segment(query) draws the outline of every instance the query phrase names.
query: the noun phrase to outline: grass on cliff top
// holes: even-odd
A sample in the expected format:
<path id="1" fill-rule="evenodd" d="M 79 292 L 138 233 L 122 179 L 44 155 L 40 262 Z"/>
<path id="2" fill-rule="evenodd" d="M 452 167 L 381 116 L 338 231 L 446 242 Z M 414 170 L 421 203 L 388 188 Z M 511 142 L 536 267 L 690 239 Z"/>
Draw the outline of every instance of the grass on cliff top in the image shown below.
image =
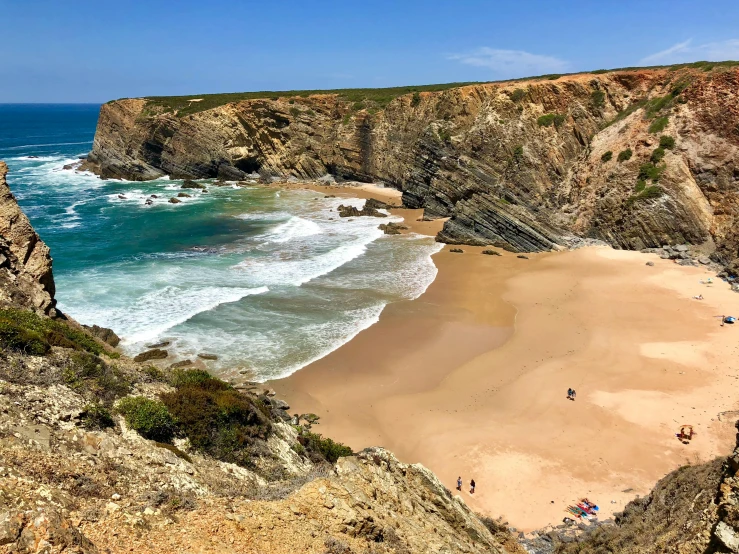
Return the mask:
<path id="1" fill-rule="evenodd" d="M 314 90 L 268 91 L 178 96 L 163 96 L 147 97 L 150 106 L 162 106 L 167 111 L 176 111 L 179 116 L 188 115 L 230 103 L 247 100 L 289 98 L 304 98 L 314 95 L 329 95 L 336 94 L 342 99 L 354 105 L 368 102 L 379 107 L 383 108 L 396 98 L 410 93 L 435 92 L 481 83 L 475 82 L 461 82 L 455 83 L 383 88 L 369 88 Z M 193 99 L 203 99 L 193 103 Z"/>
<path id="2" fill-rule="evenodd" d="M 92 353 L 98 355 L 104 351 L 103 347 L 85 332 L 74 328 L 64 322 L 40 316 L 31 311 L 11 308 L 0 309 L 0 347 L 9 349 L 31 355 L 44 355 L 50 350 L 51 346 L 58 346 Z"/>
<path id="3" fill-rule="evenodd" d="M 177 96 L 151 96 L 146 98 L 150 107 L 160 107 L 169 112 L 176 111 L 178 116 L 189 115 L 234 102 L 246 100 L 306 97 L 321 94 L 334 94 L 353 104 L 364 103 L 372 110 L 385 108 L 395 98 L 411 93 L 428 92 L 437 92 L 477 84 L 485 84 L 490 82 L 460 82 L 454 83 L 380 88 L 360 88 L 340 89 L 244 92 Z M 493 82 L 516 82 L 539 79 L 544 80 L 554 80 L 571 75 L 598 74 L 656 69 L 666 69 L 673 71 L 684 69 L 699 69 L 707 72 L 717 68 L 733 67 L 739 65 L 739 61 L 728 60 L 719 62 L 703 61 L 680 64 L 637 67 L 627 67 L 562 74 L 550 74 L 505 80 Z"/>

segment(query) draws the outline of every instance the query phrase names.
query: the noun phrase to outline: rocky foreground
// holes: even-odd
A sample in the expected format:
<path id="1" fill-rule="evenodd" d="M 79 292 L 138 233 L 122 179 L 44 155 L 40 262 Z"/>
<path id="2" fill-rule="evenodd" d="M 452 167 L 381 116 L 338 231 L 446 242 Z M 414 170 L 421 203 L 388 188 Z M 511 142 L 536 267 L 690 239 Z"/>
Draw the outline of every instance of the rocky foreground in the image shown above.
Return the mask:
<path id="1" fill-rule="evenodd" d="M 705 245 L 706 255 L 737 275 L 739 242 L 739 69 L 729 64 L 703 66 L 604 72 L 465 86 L 432 92 L 418 92 L 357 102 L 342 93 L 306 96 L 277 92 L 266 98 L 230 101 L 237 95 L 225 95 L 221 105 L 210 97 L 175 102 L 160 98 L 118 100 L 102 106 L 93 148 L 86 166 L 105 177 L 145 180 L 158 177 L 242 179 L 257 172 L 266 180 L 289 177 L 310 180 L 324 177 L 381 182 L 403 191 L 404 206 L 425 209 L 426 218 L 450 217 L 437 237 L 442 242 L 501 246 L 514 251 L 542 251 L 569 244 L 579 236 L 603 240 L 618 248 L 639 249 L 678 244 Z"/>

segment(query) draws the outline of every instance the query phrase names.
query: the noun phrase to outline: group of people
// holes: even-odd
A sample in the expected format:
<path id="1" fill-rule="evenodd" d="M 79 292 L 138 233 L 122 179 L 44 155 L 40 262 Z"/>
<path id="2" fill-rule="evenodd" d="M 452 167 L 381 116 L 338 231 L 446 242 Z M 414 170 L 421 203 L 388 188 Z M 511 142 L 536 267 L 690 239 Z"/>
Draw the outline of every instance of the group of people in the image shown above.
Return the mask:
<path id="1" fill-rule="evenodd" d="M 457 480 L 457 490 L 461 492 L 463 483 L 461 476 L 459 476 Z M 470 494 L 474 494 L 476 485 L 474 480 L 473 478 L 470 482 Z"/>
<path id="2" fill-rule="evenodd" d="M 574 389 L 570 388 L 568 388 L 567 394 L 567 398 L 570 400 L 574 401 L 576 397 L 576 392 Z"/>

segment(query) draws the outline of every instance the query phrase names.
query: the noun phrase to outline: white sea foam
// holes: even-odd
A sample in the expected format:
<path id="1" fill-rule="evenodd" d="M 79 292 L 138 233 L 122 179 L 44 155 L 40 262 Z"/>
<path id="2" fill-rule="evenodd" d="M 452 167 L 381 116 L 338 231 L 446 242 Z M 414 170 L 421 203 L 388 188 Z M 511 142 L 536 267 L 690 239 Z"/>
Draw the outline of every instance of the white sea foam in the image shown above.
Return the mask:
<path id="1" fill-rule="evenodd" d="M 297 239 L 320 234 L 323 232 L 318 223 L 297 216 L 293 216 L 286 222 L 279 225 L 266 235 L 265 239 L 271 242 L 278 243 L 282 243 Z"/>
<path id="2" fill-rule="evenodd" d="M 90 141 L 70 142 L 55 143 L 37 144 L 24 145 L 8 147 L 4 148 L 7 150 L 20 150 L 26 148 L 36 148 L 41 147 L 60 146 L 77 145 L 88 144 L 92 144 L 93 142 L 91 139 Z"/>
<path id="3" fill-rule="evenodd" d="M 268 287 L 249 288 L 208 286 L 192 287 L 170 285 L 149 292 L 129 304 L 111 309 L 104 306 L 88 306 L 70 313 L 83 321 L 113 328 L 124 337 L 123 344 L 133 346 L 155 339 L 172 328 L 184 323 L 200 313 L 212 310 L 222 304 L 237 301 L 247 296 L 268 292 Z"/>

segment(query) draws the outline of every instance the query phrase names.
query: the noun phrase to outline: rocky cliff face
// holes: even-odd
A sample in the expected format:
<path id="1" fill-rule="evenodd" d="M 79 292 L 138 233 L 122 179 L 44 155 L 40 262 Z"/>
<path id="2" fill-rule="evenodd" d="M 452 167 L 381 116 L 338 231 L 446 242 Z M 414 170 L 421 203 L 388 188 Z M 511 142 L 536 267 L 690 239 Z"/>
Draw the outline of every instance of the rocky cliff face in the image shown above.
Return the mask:
<path id="1" fill-rule="evenodd" d="M 739 172 L 739 69 L 723 67 L 707 71 L 693 69 L 625 71 L 472 86 L 400 96 L 381 109 L 364 109 L 336 95 L 239 101 L 181 117 L 145 99 L 122 100 L 103 105 L 89 165 L 103 176 L 140 180 L 161 176 L 239 179 L 252 172 L 311 180 L 327 174 L 360 181 L 380 181 L 402 190 L 405 206 L 425 209 L 428 217 L 450 217 L 438 239 L 452 243 L 499 244 L 516 251 L 549 249 L 578 237 L 602 239 L 616 247 L 637 249 L 679 243 L 715 242 L 715 259 L 736 269 L 739 234 L 737 227 Z"/>
<path id="2" fill-rule="evenodd" d="M 55 288 L 52 272 L 52 261 L 49 249 L 41 240 L 18 205 L 6 182 L 7 165 L 0 161 L 0 301 L 8 304 L 29 307 L 40 313 L 52 315 L 56 315 L 54 294 Z"/>

